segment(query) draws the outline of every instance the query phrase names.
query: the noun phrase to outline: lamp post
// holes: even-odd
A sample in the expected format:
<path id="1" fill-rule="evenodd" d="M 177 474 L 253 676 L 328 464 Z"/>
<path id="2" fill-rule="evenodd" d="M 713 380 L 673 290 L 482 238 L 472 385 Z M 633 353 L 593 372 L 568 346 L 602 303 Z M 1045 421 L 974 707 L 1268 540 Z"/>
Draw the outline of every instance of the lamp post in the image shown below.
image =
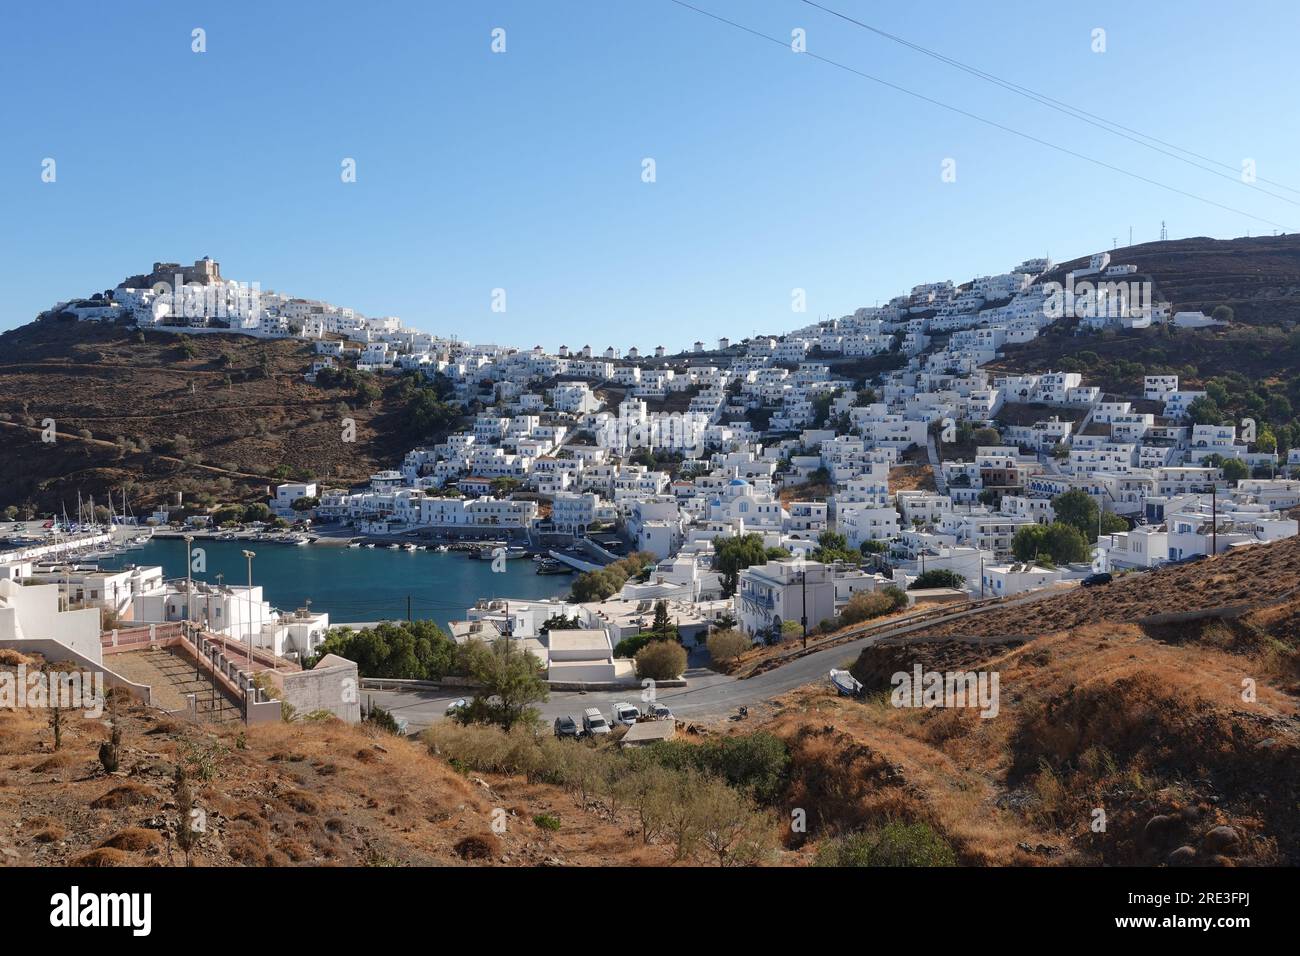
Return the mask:
<path id="1" fill-rule="evenodd" d="M 249 613 L 249 644 L 248 651 L 249 659 L 250 681 L 253 667 L 253 644 L 252 611 L 253 604 L 252 593 L 253 582 L 252 571 L 252 562 L 256 554 L 250 550 L 243 550 L 242 553 L 247 560 L 248 574 L 248 589 L 247 593 L 248 597 Z"/>
<path id="2" fill-rule="evenodd" d="M 808 638 L 808 634 L 806 596 L 806 568 L 800 571 L 800 576 L 802 595 L 802 611 L 801 615 L 802 637 L 803 648 L 807 650 Z"/>
<path id="3" fill-rule="evenodd" d="M 190 619 L 190 609 L 192 589 L 192 546 L 193 536 L 187 534 L 182 537 L 187 550 L 186 567 L 186 601 L 184 619 L 187 623 Z"/>

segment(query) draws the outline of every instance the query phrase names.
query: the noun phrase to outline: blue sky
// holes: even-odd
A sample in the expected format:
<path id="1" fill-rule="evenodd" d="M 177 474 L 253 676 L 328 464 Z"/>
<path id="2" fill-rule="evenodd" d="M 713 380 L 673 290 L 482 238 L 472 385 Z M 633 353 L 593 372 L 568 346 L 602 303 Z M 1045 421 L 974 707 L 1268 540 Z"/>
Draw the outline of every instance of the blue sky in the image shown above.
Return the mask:
<path id="1" fill-rule="evenodd" d="M 107 288 L 156 261 L 216 257 L 227 276 L 404 320 L 428 331 L 514 345 L 686 346 L 695 339 L 777 331 L 881 301 L 919 282 L 1004 271 L 1027 256 L 1072 257 L 1157 236 L 1163 218 L 1172 236 L 1268 234 L 1273 227 L 1088 164 L 905 96 L 660 0 L 324 3 L 78 2 L 10 5 L 0 37 L 0 330 L 26 322 L 55 301 Z M 1254 158 L 1260 176 L 1300 188 L 1300 136 L 1293 48 L 1300 12 L 1293 0 L 1236 5 L 1190 2 L 1047 4 L 1036 2 L 890 4 L 826 0 L 824 4 L 972 65 L 1234 166 Z M 1145 176 L 1295 229 L 1300 207 L 1192 168 L 1058 114 L 793 0 L 691 0 L 697 5 L 779 38 L 803 27 L 809 50 Z M 806 289 L 808 314 L 791 313 L 793 288 Z M 344 157 L 357 160 L 357 183 L 339 181 Z M 193 28 L 207 30 L 207 53 L 191 52 Z M 489 50 L 494 27 L 506 30 L 506 54 Z M 57 182 L 41 182 L 43 158 L 57 160 Z M 507 312 L 491 312 L 492 289 L 506 289 Z M 656 160 L 657 182 L 641 182 L 644 157 Z M 957 182 L 941 181 L 943 159 L 956 159 Z M 1106 29 L 1106 53 L 1091 51 L 1095 27 Z"/>

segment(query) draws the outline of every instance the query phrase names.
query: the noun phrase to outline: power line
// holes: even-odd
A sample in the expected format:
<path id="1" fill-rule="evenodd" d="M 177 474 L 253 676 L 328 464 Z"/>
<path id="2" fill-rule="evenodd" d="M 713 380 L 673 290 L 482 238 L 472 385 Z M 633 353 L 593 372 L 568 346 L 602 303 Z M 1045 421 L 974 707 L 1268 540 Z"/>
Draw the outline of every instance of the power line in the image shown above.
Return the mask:
<path id="1" fill-rule="evenodd" d="M 799 54 L 845 71 L 933 105 L 1062 153 L 1199 202 L 1287 231 L 1289 227 L 1282 224 L 1159 181 L 1076 151 L 944 102 L 810 51 L 804 51 Z M 676 5 L 789 50 L 788 42 L 680 0 L 668 0 Z"/>
<path id="2" fill-rule="evenodd" d="M 1029 99 L 1166 156 L 1294 205 L 1300 205 L 1299 201 L 1277 194 L 1258 186 L 1257 182 L 1263 182 L 1300 195 L 1300 191 L 1285 184 L 1257 176 L 1254 183 L 1241 179 L 1237 167 L 1214 159 L 1079 108 L 962 62 L 856 19 L 811 0 L 799 0 L 807 5 L 850 23 Z M 1169 150 L 1175 150 L 1216 166 L 1232 170 L 1234 174 L 1230 175 L 1192 161 Z"/>

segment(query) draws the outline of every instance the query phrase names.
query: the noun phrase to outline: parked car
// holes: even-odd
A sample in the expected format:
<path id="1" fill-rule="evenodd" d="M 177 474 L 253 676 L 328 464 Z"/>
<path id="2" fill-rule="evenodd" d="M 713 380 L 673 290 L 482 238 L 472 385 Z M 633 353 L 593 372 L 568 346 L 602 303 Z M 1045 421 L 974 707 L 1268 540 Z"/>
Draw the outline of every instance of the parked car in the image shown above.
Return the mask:
<path id="1" fill-rule="evenodd" d="M 609 724 L 599 710 L 593 707 L 585 710 L 583 717 L 583 728 L 586 733 L 592 735 L 601 735 L 610 733 L 611 729 Z"/>
<path id="2" fill-rule="evenodd" d="M 613 716 L 612 722 L 616 724 L 629 725 L 635 724 L 641 715 L 638 709 L 632 704 L 625 702 L 614 703 L 612 712 Z"/>
<path id="3" fill-rule="evenodd" d="M 566 716 L 557 717 L 554 723 L 554 733 L 557 738 L 576 738 L 580 736 L 581 732 L 577 720 L 571 715 L 564 715 Z"/>
<path id="4" fill-rule="evenodd" d="M 445 715 L 450 716 L 454 714 L 458 711 L 468 706 L 468 701 L 464 698 L 460 698 L 449 703 L 445 710 Z"/>
<path id="5" fill-rule="evenodd" d="M 644 710 L 644 716 L 650 719 L 657 720 L 673 720 L 674 716 L 668 707 L 662 704 L 656 703 L 649 703 Z"/>
<path id="6" fill-rule="evenodd" d="M 1113 580 L 1112 574 L 1108 572 L 1102 572 L 1089 575 L 1082 580 L 1082 586 L 1087 587 L 1108 584 Z"/>

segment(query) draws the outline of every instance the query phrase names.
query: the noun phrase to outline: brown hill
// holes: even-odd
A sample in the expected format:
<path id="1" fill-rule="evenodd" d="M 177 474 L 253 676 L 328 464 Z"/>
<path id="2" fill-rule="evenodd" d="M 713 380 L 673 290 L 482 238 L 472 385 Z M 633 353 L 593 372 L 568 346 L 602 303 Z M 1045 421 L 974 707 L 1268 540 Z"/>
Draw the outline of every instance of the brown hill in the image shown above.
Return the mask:
<path id="1" fill-rule="evenodd" d="M 1199 238 L 1142 244 L 1111 251 L 1112 263 L 1137 265 L 1138 273 L 1128 279 L 1152 281 L 1155 299 L 1171 301 L 1174 311 L 1202 311 L 1209 315 L 1219 305 L 1233 309 L 1232 325 L 1199 330 L 1156 328 L 1141 330 L 1112 330 L 1075 337 L 1075 320 L 1060 320 L 1032 342 L 1005 347 L 1003 357 L 989 366 L 996 371 L 1041 372 L 1051 369 L 1084 370 L 1088 381 L 1116 394 L 1140 393 L 1141 374 L 1180 373 L 1189 386 L 1203 385 L 1208 379 L 1235 372 L 1257 382 L 1291 379 L 1300 360 L 1300 338 L 1294 334 L 1300 325 L 1300 235 L 1222 240 Z M 1087 265 L 1087 257 L 1064 262 L 1040 280 L 1064 283 L 1066 271 Z M 1068 361 L 1082 352 L 1091 352 L 1099 359 L 1079 368 Z"/>
<path id="2" fill-rule="evenodd" d="M 1261 609 L 1295 597 L 1300 588 L 1300 536 L 1269 544 L 1244 547 L 1211 559 L 1116 577 L 1111 583 L 1091 588 L 1080 588 L 1028 604 L 989 611 L 919 632 L 925 636 L 968 636 L 1039 635 L 1099 622 L 1144 623 L 1162 626 L 1163 615 L 1208 613 L 1236 618 L 1249 609 Z"/>
<path id="3" fill-rule="evenodd" d="M 196 807 L 204 814 L 204 829 L 191 855 L 192 865 L 582 865 L 664 863 L 662 848 L 647 847 L 558 787 L 482 775 L 461 775 L 418 743 L 370 728 L 328 720 L 267 725 L 243 731 L 175 719 L 139 705 L 120 714 L 124 730 L 119 771 L 106 774 L 96 755 L 108 735 L 107 721 L 63 712 L 62 748 L 54 752 L 47 711 L 0 708 L 0 865 L 186 865 L 177 837 L 176 767 L 185 768 Z M 555 822 L 544 828 L 534 821 L 541 815 Z"/>
<path id="4" fill-rule="evenodd" d="M 312 479 L 341 484 L 362 480 L 380 466 L 390 467 L 409 445 L 403 428 L 401 388 L 390 380 L 377 380 L 378 396 L 363 395 L 354 387 L 321 388 L 302 379 L 313 358 L 308 343 L 222 334 L 182 336 L 55 319 L 32 323 L 0 336 L 0 495 L 0 505 L 28 506 L 43 511 L 65 506 L 74 511 L 78 491 L 103 503 L 111 490 L 120 506 L 122 488 L 136 512 L 177 492 L 224 501 L 259 497 L 273 480 Z M 355 420 L 355 443 L 344 442 L 343 418 Z M 46 419 L 53 419 L 56 441 L 43 442 L 41 432 Z"/>
<path id="5" fill-rule="evenodd" d="M 1300 837 L 1300 672 L 1300 538 L 1150 573 L 1125 575 L 1112 583 L 983 613 L 881 642 L 862 651 L 851 669 L 867 691 L 863 701 L 844 700 L 821 686 L 788 694 L 766 726 L 792 747 L 789 807 L 809 807 L 809 847 L 896 820 L 926 824 L 955 849 L 959 862 L 976 865 L 1159 865 L 1295 865 Z M 889 700 L 896 673 L 911 674 L 918 664 L 924 672 L 980 671 L 999 676 L 998 712 L 985 720 L 974 707 L 898 708 Z"/>

